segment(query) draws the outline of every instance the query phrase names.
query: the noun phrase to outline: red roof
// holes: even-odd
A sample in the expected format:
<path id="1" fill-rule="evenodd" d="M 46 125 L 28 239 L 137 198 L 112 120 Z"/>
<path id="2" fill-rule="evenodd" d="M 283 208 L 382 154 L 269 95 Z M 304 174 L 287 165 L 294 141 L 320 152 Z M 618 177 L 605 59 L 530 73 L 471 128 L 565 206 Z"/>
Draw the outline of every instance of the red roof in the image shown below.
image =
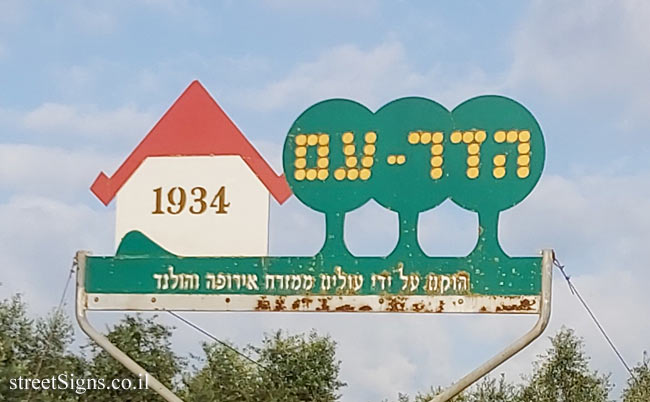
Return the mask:
<path id="1" fill-rule="evenodd" d="M 181 156 L 230 155 L 239 155 L 255 174 L 278 202 L 282 203 L 291 196 L 291 191 L 283 175 L 278 176 L 199 82 L 194 80 L 110 178 L 101 172 L 92 185 L 90 190 L 107 206 L 117 193 L 145 159 L 150 156 Z"/>

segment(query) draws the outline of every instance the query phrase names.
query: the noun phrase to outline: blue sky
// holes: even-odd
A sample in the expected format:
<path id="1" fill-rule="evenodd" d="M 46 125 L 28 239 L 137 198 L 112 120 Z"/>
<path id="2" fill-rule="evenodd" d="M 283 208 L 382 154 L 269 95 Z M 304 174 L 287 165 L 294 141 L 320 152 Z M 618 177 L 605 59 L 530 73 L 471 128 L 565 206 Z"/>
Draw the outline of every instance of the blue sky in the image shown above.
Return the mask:
<path id="1" fill-rule="evenodd" d="M 282 141 L 293 120 L 312 103 L 331 97 L 349 97 L 375 109 L 395 98 L 410 95 L 426 96 L 451 108 L 469 97 L 493 93 L 513 97 L 528 107 L 540 122 L 547 142 L 547 166 L 537 189 L 523 203 L 504 214 L 500 230 L 503 247 L 512 254 L 531 254 L 544 247 L 553 247 L 629 361 L 636 363 L 650 346 L 650 322 L 638 306 L 650 303 L 645 250 L 650 239 L 650 198 L 649 126 L 650 6 L 644 1 L 461 1 L 457 2 L 353 1 L 306 2 L 290 0 L 199 2 L 176 0 L 35 2 L 0 0 L 0 266 L 0 298 L 21 291 L 36 313 L 46 312 L 56 304 L 75 250 L 85 248 L 100 254 L 113 252 L 114 206 L 105 207 L 87 190 L 99 171 L 112 172 L 191 81 L 198 78 L 278 172 Z M 518 317 L 411 317 L 214 314 L 193 317 L 216 334 L 240 344 L 258 340 L 263 331 L 281 327 L 296 331 L 316 328 L 338 339 L 344 379 L 349 384 L 344 401 L 375 401 L 453 381 L 532 325 L 530 319 Z M 271 251 L 281 254 L 313 252 L 322 240 L 322 217 L 302 207 L 295 198 L 283 206 L 272 205 Z M 461 254 L 471 249 L 476 217 L 447 204 L 423 216 L 422 247 L 434 254 Z M 612 374 L 619 387 L 626 378 L 622 368 L 557 276 L 554 311 L 549 333 L 566 324 L 584 336 L 595 367 Z M 395 243 L 394 216 L 371 205 L 349 216 L 359 230 L 347 235 L 354 251 L 381 252 Z M 500 369 L 516 380 L 548 343 L 542 339 Z M 198 350 L 195 333 L 180 328 L 175 341 L 180 350 Z M 101 316 L 97 322 L 106 324 L 117 316 Z"/>

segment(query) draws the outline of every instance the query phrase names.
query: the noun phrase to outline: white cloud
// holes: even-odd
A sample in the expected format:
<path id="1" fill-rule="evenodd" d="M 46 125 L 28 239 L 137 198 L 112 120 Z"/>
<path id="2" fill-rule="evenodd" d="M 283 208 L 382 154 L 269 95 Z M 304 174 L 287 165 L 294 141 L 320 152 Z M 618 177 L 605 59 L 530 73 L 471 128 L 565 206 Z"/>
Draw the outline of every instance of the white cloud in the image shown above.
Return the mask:
<path id="1" fill-rule="evenodd" d="M 67 3 L 62 10 L 64 17 L 60 22 L 76 27 L 84 33 L 94 35 L 110 35 L 120 31 L 128 24 L 130 14 L 161 12 L 168 16 L 185 20 L 191 19 L 193 23 L 192 29 L 205 28 L 205 12 L 201 7 L 186 0 L 152 0 L 97 2 L 87 2 L 75 0 Z"/>
<path id="2" fill-rule="evenodd" d="M 270 253 L 274 255 L 314 255 L 319 251 L 323 244 L 324 240 L 324 215 L 310 209 L 303 204 L 294 196 L 293 196 L 281 206 L 274 202 L 271 203 L 270 229 L 269 231 Z"/>
<path id="3" fill-rule="evenodd" d="M 118 16 L 115 10 L 115 4 L 101 2 L 96 4 L 80 1 L 75 1 L 67 4 L 63 11 L 69 17 L 64 20 L 67 24 L 72 24 L 80 29 L 85 33 L 104 35 L 113 33 L 118 26 Z"/>
<path id="4" fill-rule="evenodd" d="M 478 216 L 473 212 L 462 209 L 451 201 L 447 200 L 437 207 L 424 213 L 420 214 L 418 222 L 418 234 L 421 247 L 426 254 L 434 256 L 463 256 L 469 254 L 476 244 L 476 236 L 478 225 Z"/>
<path id="5" fill-rule="evenodd" d="M 137 138 L 142 136 L 151 129 L 156 119 L 148 113 L 137 110 L 135 106 L 129 105 L 112 110 L 102 110 L 92 106 L 79 106 L 57 103 L 45 103 L 35 109 L 24 114 L 21 119 L 24 127 L 35 132 L 48 133 L 56 133 L 60 135 L 84 137 L 97 140 L 104 135 L 109 141 L 118 138 L 123 139 L 132 136 Z"/>
<path id="6" fill-rule="evenodd" d="M 283 144 L 279 144 L 271 141 L 252 138 L 248 137 L 250 141 L 260 154 L 265 160 L 274 170 L 277 174 L 281 174 L 283 171 L 282 158 L 282 154 Z"/>
<path id="7" fill-rule="evenodd" d="M 20 23 L 23 19 L 27 11 L 28 6 L 25 2 L 18 0 L 0 0 L 0 10 L 3 10 L 0 13 L 0 23 L 8 25 L 15 26 Z"/>
<path id="8" fill-rule="evenodd" d="M 144 4 L 151 7 L 164 10 L 171 13 L 177 13 L 188 10 L 190 6 L 190 2 L 186 0 L 139 0 Z"/>
<path id="9" fill-rule="evenodd" d="M 291 70 L 285 78 L 270 84 L 260 90 L 256 90 L 245 93 L 242 101 L 263 110 L 271 110 L 291 104 L 310 104 L 328 97 L 348 97 L 378 107 L 386 94 L 398 94 L 421 86 L 424 80 L 422 76 L 412 71 L 406 61 L 405 49 L 399 42 L 386 42 L 368 51 L 364 51 L 353 45 L 343 45 L 323 52 L 316 60 L 299 64 Z"/>
<path id="10" fill-rule="evenodd" d="M 650 88 L 647 71 L 650 60 L 650 42 L 646 39 L 650 34 L 650 29 L 647 22 L 650 17 L 650 3 L 642 0 L 620 1 L 597 1 L 581 0 L 568 3 L 557 1 L 537 1 L 532 4 L 515 35 L 514 60 L 511 80 L 513 85 L 533 86 L 560 100 L 571 101 L 578 99 L 588 99 L 594 95 L 607 100 L 632 104 L 644 98 Z"/>
<path id="11" fill-rule="evenodd" d="M 0 0 L 0 60 L 3 60 L 9 53 L 9 42 L 5 36 L 9 32 L 13 31 L 23 23 L 29 7 L 28 3 L 18 0 Z"/>
<path id="12" fill-rule="evenodd" d="M 387 102 L 400 97 L 417 95 L 427 97 L 434 97 L 450 109 L 467 98 L 486 93 L 497 92 L 505 85 L 505 79 L 492 80 L 481 70 L 474 66 L 470 66 L 453 79 L 442 73 L 439 62 L 430 63 L 424 71 L 420 71 L 411 63 L 403 45 L 398 40 L 387 40 L 370 49 L 362 49 L 355 45 L 342 45 L 325 50 L 313 60 L 298 63 L 282 78 L 268 84 L 262 88 L 241 91 L 239 103 L 263 111 L 270 111 L 289 106 L 299 105 L 303 108 L 323 99 L 332 98 L 349 98 L 358 101 L 375 110 Z"/>
<path id="13" fill-rule="evenodd" d="M 41 314 L 54 307 L 59 298 L 69 271 L 74 253 L 81 249 L 93 250 L 97 252 L 107 252 L 112 238 L 110 217 L 111 213 L 104 209 L 94 210 L 80 203 L 67 203 L 40 196 L 16 196 L 0 205 L 0 263 L 2 270 L 0 292 L 0 299 L 20 291 L 25 295 L 25 299 L 35 311 Z"/>
<path id="14" fill-rule="evenodd" d="M 70 199 L 78 198 L 80 194 L 87 193 L 90 186 L 100 171 L 116 167 L 118 158 L 88 150 L 77 150 L 73 151 L 55 147 L 47 147 L 22 144 L 0 144 L 0 191 L 9 191 L 14 194 L 47 196 L 56 199 Z"/>
<path id="15" fill-rule="evenodd" d="M 397 243 L 399 235 L 399 219 L 396 212 L 385 209 L 374 200 L 370 200 L 362 206 L 346 214 L 345 221 L 345 240 L 348 248 L 352 254 L 360 256 L 368 255 L 377 256 L 386 256 L 394 249 Z"/>
<path id="16" fill-rule="evenodd" d="M 375 0 L 368 0 L 361 2 L 357 1 L 337 0 L 333 0 L 322 2 L 294 0 L 265 0 L 265 3 L 271 7 L 286 12 L 298 12 L 303 13 L 306 11 L 320 14 L 325 13 L 330 13 L 339 17 L 343 15 L 346 16 L 356 16 L 365 17 L 374 16 L 379 10 L 379 2 Z"/>
<path id="17" fill-rule="evenodd" d="M 535 241 L 541 243 L 536 246 L 554 246 L 569 262 L 578 261 L 598 263 L 598 268 L 607 269 L 608 264 L 619 263 L 624 266 L 643 260 L 638 253 L 643 251 L 650 238 L 647 228 L 650 223 L 650 211 L 646 208 L 650 195 L 650 189 L 645 185 L 650 179 L 649 174 L 610 176 L 597 172 L 586 172 L 580 176 L 571 178 L 554 175 L 544 175 L 536 190 L 518 206 L 504 213 L 501 222 L 501 237 L 504 248 L 514 254 L 531 251 Z"/>

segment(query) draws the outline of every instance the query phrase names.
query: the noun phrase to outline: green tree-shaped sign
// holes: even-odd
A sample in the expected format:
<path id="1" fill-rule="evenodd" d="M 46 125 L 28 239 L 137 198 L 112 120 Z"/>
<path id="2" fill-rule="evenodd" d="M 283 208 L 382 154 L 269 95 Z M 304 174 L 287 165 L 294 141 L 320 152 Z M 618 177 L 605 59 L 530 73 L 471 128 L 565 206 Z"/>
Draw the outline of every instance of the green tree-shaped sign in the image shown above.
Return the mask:
<path id="1" fill-rule="evenodd" d="M 373 196 L 372 188 L 375 160 L 373 151 L 376 141 L 375 126 L 372 113 L 365 107 L 353 101 L 334 99 L 316 104 L 300 115 L 291 128 L 284 144 L 284 170 L 295 194 L 303 203 L 318 211 L 325 213 L 327 233 L 322 253 L 339 253 L 343 250 L 347 250 L 344 243 L 344 221 L 345 213 L 361 206 Z"/>
<path id="2" fill-rule="evenodd" d="M 482 96 L 466 101 L 453 110 L 454 130 L 449 137 L 452 144 L 449 157 L 454 166 L 457 179 L 451 195 L 453 201 L 464 208 L 479 213 L 479 237 L 475 252 L 479 252 L 484 247 L 488 249 L 490 256 L 504 255 L 498 241 L 498 216 L 500 211 L 510 208 L 523 200 L 534 188 L 542 173 L 545 155 L 544 141 L 540 127 L 531 113 L 518 103 L 508 98 L 497 96 Z"/>
<path id="3" fill-rule="evenodd" d="M 444 201 L 448 196 L 449 181 L 443 173 L 444 134 L 452 128 L 449 112 L 442 106 L 428 99 L 411 97 L 394 101 L 381 108 L 376 115 L 380 135 L 377 145 L 377 164 L 374 197 L 376 201 L 385 207 L 399 213 L 400 232 L 399 241 L 394 253 L 412 256 L 424 256 L 417 241 L 417 223 L 419 213 L 435 207 Z"/>
<path id="4" fill-rule="evenodd" d="M 306 110 L 291 127 L 284 146 L 284 169 L 290 185 L 298 198 L 311 208 L 325 213 L 327 236 L 323 252 L 336 254 L 337 250 L 347 252 L 343 239 L 344 214 L 372 198 L 385 207 L 398 213 L 400 222 L 400 238 L 395 253 L 410 257 L 423 255 L 417 240 L 417 218 L 419 213 L 433 208 L 449 197 L 461 207 L 479 213 L 479 237 L 474 253 L 495 258 L 506 256 L 499 245 L 497 234 L 499 213 L 523 200 L 532 190 L 541 175 L 545 158 L 544 142 L 540 127 L 530 112 L 513 100 L 498 96 L 483 96 L 468 100 L 450 112 L 438 103 L 422 98 L 402 98 L 389 103 L 374 113 L 356 102 L 345 100 L 331 100 L 322 102 Z"/>

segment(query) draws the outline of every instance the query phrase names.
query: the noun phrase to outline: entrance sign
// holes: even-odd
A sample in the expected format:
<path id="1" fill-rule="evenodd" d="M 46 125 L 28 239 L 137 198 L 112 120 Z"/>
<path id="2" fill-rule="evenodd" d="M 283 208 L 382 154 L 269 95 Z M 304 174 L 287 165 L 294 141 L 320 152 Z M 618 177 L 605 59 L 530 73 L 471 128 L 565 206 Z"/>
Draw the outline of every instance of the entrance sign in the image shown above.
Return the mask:
<path id="1" fill-rule="evenodd" d="M 110 257 L 89 257 L 86 290 L 90 295 L 88 309 L 279 311 L 539 313 L 541 284 L 541 257 L 510 257 L 503 252 L 497 238 L 499 213 L 521 201 L 538 182 L 544 162 L 544 139 L 535 118 L 523 107 L 510 99 L 494 96 L 475 97 L 450 112 L 433 101 L 421 98 L 406 98 L 394 101 L 374 113 L 353 100 L 326 100 L 306 110 L 291 127 L 284 143 L 283 166 L 290 189 L 304 204 L 325 214 L 327 234 L 322 250 L 315 257 L 267 257 L 268 189 L 245 161 L 246 155 L 180 155 L 173 148 L 200 135 L 217 139 L 225 135 L 219 130 L 209 131 L 189 119 L 178 118 L 173 136 L 158 140 L 155 136 L 177 113 L 192 113 L 178 108 L 203 100 L 214 109 L 219 108 L 199 86 L 189 89 L 147 138 L 150 144 L 169 147 L 169 156 L 146 156 L 117 192 L 117 255 Z M 479 215 L 479 228 L 476 247 L 467 257 L 429 257 L 420 248 L 417 235 L 419 213 L 435 207 L 448 198 Z M 399 215 L 400 235 L 395 251 L 385 257 L 356 257 L 349 252 L 343 239 L 345 214 L 372 199 Z M 241 133 L 235 134 L 239 141 L 246 141 Z"/>
<path id="2" fill-rule="evenodd" d="M 467 100 L 451 111 L 430 99 L 411 97 L 392 101 L 375 112 L 352 100 L 330 99 L 310 107 L 295 120 L 283 142 L 283 175 L 277 175 L 199 83 L 194 81 L 110 179 L 102 172 L 90 189 L 106 205 L 116 198 L 116 251 L 114 256 L 79 256 L 78 299 L 79 321 L 85 321 L 85 310 L 272 311 L 539 314 L 538 325 L 516 343 L 440 396 L 448 399 L 530 343 L 544 330 L 550 313 L 550 250 L 541 256 L 511 257 L 502 250 L 498 237 L 499 213 L 521 202 L 532 191 L 541 176 L 545 158 L 544 138 L 538 123 L 529 111 L 513 100 L 499 96 L 482 96 Z M 268 220 L 270 196 L 281 204 L 293 194 L 307 206 L 324 214 L 326 234 L 322 248 L 314 257 L 268 256 Z M 475 250 L 463 257 L 428 256 L 418 244 L 418 214 L 432 209 L 448 199 L 479 216 Z M 371 200 L 399 215 L 399 238 L 395 249 L 386 256 L 354 256 L 344 241 L 345 214 Z"/>

